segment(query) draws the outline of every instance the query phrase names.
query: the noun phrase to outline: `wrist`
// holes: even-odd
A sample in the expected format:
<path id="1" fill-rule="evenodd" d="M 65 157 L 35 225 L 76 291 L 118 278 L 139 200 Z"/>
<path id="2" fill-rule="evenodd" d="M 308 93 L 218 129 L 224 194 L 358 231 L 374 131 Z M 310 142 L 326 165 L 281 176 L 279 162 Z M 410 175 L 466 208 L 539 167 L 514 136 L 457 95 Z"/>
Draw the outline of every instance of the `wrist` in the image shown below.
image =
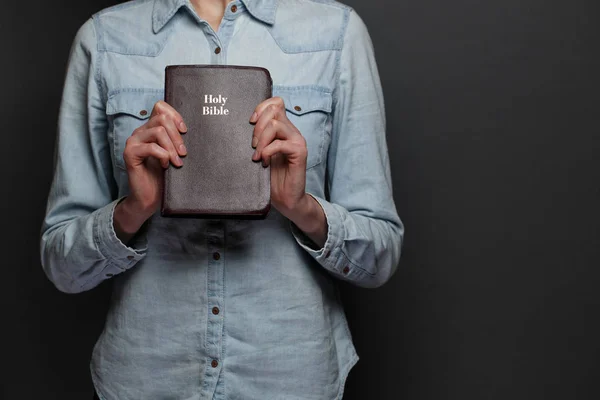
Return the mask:
<path id="1" fill-rule="evenodd" d="M 321 219 L 323 212 L 320 206 L 314 198 L 307 193 L 306 192 L 298 203 L 296 208 L 292 211 L 291 211 L 289 219 L 303 232 L 310 235 L 321 231 Z"/>
<path id="2" fill-rule="evenodd" d="M 116 231 L 124 233 L 124 236 L 129 237 L 136 233 L 147 219 L 151 216 L 153 212 L 145 207 L 144 207 L 134 200 L 132 196 L 127 196 L 120 202 L 115 207 L 113 219 Z"/>

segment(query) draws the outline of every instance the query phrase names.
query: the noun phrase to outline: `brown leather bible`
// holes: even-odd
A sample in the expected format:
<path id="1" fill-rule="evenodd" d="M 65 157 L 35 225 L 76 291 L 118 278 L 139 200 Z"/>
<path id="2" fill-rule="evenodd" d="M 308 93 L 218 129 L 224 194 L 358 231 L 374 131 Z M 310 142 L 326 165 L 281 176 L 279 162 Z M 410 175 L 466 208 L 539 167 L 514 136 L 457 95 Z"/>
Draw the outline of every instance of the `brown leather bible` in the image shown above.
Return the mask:
<path id="1" fill-rule="evenodd" d="M 258 103 L 272 96 L 272 79 L 268 70 L 261 67 L 229 65 L 168 65 L 165 70 L 165 101 L 181 114 L 188 128 L 182 135 L 188 153 L 183 158 L 183 166 L 177 167 L 171 164 L 164 172 L 161 213 L 162 217 L 265 219 L 270 209 L 270 166 L 263 167 L 261 161 L 252 161 L 254 149 L 251 145 L 254 126 L 249 120 Z"/>

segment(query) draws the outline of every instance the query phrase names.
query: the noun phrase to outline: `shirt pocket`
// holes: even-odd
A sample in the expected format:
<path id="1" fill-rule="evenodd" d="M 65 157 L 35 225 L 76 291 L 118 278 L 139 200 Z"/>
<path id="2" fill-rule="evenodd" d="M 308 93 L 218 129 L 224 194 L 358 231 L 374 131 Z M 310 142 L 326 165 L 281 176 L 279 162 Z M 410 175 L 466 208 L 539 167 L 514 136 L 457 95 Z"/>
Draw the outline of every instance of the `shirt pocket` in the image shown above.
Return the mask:
<path id="1" fill-rule="evenodd" d="M 108 134 L 111 147 L 113 162 L 114 166 L 124 170 L 126 167 L 123 156 L 127 138 L 130 137 L 135 129 L 147 122 L 151 114 L 155 103 L 160 100 L 164 100 L 164 89 L 134 88 L 114 90 L 109 94 L 106 107 L 106 113 L 110 122 L 110 126 Z"/>
<path id="2" fill-rule="evenodd" d="M 326 152 L 326 148 L 329 142 L 331 130 L 330 117 L 332 106 L 332 95 L 330 90 L 322 87 L 302 85 L 304 86 L 295 86 L 273 85 L 273 96 L 281 97 L 284 102 L 287 116 L 291 123 L 299 130 L 306 140 L 308 153 L 307 158 L 307 169 L 317 166 L 324 160 Z"/>

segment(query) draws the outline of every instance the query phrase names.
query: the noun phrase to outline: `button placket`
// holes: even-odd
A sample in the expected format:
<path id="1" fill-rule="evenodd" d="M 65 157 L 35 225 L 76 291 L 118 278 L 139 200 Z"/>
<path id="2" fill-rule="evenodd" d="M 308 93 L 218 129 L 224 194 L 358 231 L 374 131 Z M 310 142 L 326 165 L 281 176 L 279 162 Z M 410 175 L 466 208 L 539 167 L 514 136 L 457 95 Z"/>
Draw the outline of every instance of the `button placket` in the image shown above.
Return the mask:
<path id="1" fill-rule="evenodd" d="M 210 46 L 212 49 L 212 63 L 217 64 L 221 64 L 223 46 L 220 35 L 224 25 L 226 24 L 226 20 L 222 19 L 221 23 L 218 29 L 218 33 L 213 30 L 208 23 L 207 28 L 209 29 L 210 35 L 209 33 L 210 39 Z"/>
<path id="2" fill-rule="evenodd" d="M 223 281 L 224 277 L 223 266 L 225 255 L 223 251 L 225 228 L 224 223 L 220 222 L 213 225 L 207 230 L 206 243 L 207 281 L 207 317 L 205 343 L 206 355 L 206 366 L 203 387 L 208 398 L 212 398 L 214 392 L 218 381 L 220 366 L 222 362 L 223 326 L 223 319 L 221 315 L 223 311 Z"/>
<path id="3" fill-rule="evenodd" d="M 232 35 L 235 22 L 235 20 L 242 11 L 243 5 L 237 1 L 231 3 L 225 11 L 225 14 L 221 21 L 218 32 L 214 32 L 213 41 L 213 49 L 212 62 L 215 64 L 226 64 L 226 54 L 227 46 Z"/>

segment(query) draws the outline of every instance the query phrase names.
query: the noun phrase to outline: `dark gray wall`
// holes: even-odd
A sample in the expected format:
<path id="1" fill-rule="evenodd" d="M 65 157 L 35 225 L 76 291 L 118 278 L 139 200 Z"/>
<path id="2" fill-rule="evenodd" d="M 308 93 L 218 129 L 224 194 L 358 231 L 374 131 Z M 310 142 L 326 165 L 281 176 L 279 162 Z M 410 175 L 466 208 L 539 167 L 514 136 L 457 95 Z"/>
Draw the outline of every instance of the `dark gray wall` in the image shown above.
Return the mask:
<path id="1" fill-rule="evenodd" d="M 345 399 L 599 399 L 600 347 L 600 296 L 596 291 L 600 280 L 600 151 L 597 4 L 592 1 L 497 0 L 488 2 L 428 0 L 414 2 L 349 0 L 369 26 L 382 78 L 388 118 L 388 136 L 396 202 L 407 232 L 400 270 L 388 284 L 378 290 L 358 289 L 342 283 L 345 305 L 360 359 L 347 381 Z M 90 352 L 104 321 L 109 285 L 76 296 L 59 293 L 44 276 L 39 262 L 38 235 L 50 179 L 57 113 L 69 48 L 77 28 L 94 12 L 117 1 L 37 1 L 3 3 L 1 18 L 3 97 L 1 105 L 4 184 L 2 199 L 3 230 L 2 343 L 3 374 L 0 395 L 1 399 L 88 399 L 91 389 L 88 367 Z"/>

